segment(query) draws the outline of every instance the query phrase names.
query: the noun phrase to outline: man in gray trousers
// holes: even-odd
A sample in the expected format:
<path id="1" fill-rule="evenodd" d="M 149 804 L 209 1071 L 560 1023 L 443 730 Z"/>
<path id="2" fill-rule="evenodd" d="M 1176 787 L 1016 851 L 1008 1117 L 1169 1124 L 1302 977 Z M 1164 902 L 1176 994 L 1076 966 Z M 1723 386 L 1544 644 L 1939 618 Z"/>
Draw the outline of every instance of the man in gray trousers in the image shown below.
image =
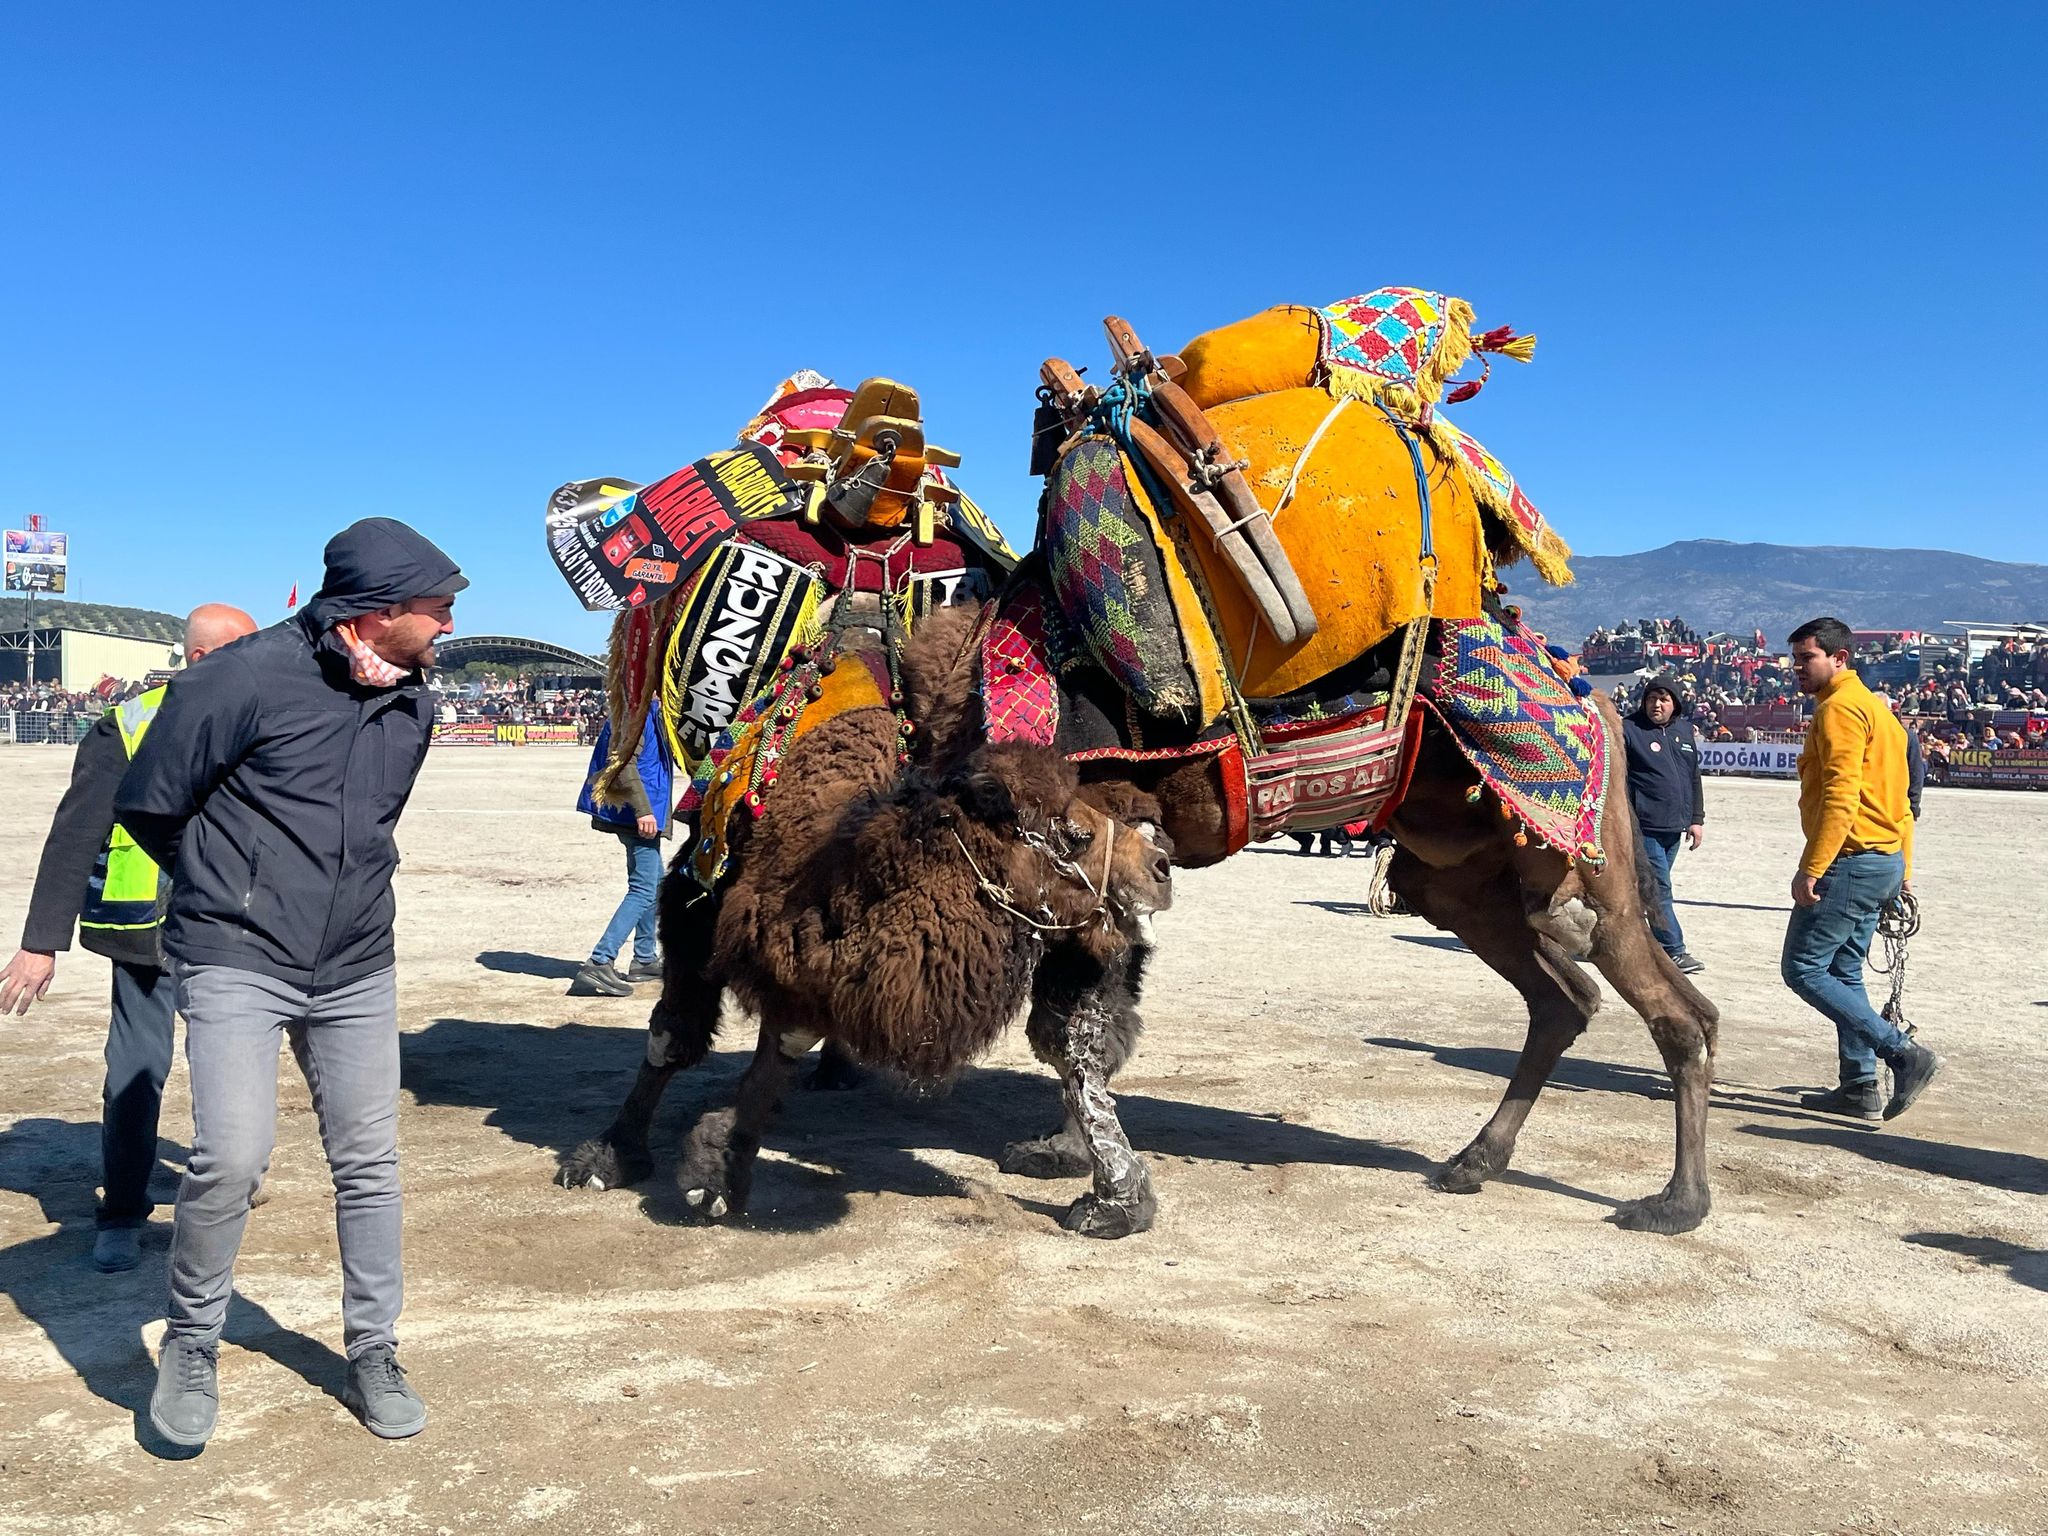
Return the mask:
<path id="1" fill-rule="evenodd" d="M 401 1215 L 396 1136 L 399 1076 L 391 878 L 399 861 L 393 833 L 429 747 L 434 709 L 424 678 L 466 578 L 442 551 L 403 523 L 376 517 L 353 524 L 326 545 L 324 584 L 302 613 L 225 648 L 173 688 L 116 793 L 115 813 L 138 845 L 173 877 L 162 946 L 186 1029 L 195 1132 L 173 1222 L 166 1332 L 149 1416 L 157 1431 L 177 1446 L 204 1446 L 217 1419 L 217 1353 L 249 1207 L 274 1143 L 279 1046 L 289 1036 L 308 1080 L 335 1189 L 348 1372 L 342 1399 L 376 1435 L 397 1439 L 423 1429 L 427 1411 L 397 1362 L 395 1326 L 402 1304 Z"/>

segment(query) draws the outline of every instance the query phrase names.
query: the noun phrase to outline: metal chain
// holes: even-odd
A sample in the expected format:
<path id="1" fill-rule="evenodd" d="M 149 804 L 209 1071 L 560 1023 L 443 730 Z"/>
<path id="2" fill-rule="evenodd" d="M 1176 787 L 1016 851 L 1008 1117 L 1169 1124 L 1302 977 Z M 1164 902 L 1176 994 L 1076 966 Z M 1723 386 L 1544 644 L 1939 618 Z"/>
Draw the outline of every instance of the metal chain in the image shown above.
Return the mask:
<path id="1" fill-rule="evenodd" d="M 1920 930 L 1921 920 L 1916 898 L 1909 892 L 1902 890 L 1881 909 L 1877 931 L 1886 958 L 1883 964 L 1867 959 L 1868 969 L 1890 976 L 1890 996 L 1880 1014 L 1909 1036 L 1915 1032 L 1904 1012 L 1909 940 Z"/>

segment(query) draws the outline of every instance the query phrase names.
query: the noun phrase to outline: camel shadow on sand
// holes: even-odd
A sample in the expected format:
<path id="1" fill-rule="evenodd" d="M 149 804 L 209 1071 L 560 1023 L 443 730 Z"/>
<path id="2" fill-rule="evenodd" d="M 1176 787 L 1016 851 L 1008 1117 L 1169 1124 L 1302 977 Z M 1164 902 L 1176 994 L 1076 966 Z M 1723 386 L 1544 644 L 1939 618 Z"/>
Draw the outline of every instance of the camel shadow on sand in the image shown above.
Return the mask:
<path id="1" fill-rule="evenodd" d="M 934 1195 L 987 1199 L 987 1186 L 931 1166 L 913 1155 L 915 1149 L 950 1152 L 994 1164 L 1007 1143 L 1044 1134 L 1061 1120 L 1060 1089 L 1050 1074 L 985 1066 L 969 1069 L 947 1093 L 913 1096 L 875 1078 L 848 1092 L 792 1091 L 764 1144 L 774 1157 L 759 1168 L 748 1224 L 764 1230 L 816 1231 L 839 1221 L 861 1194 Z M 443 1018 L 401 1038 L 403 1088 L 419 1103 L 482 1109 L 485 1123 L 517 1141 L 562 1155 L 607 1126 L 642 1058 L 643 1028 L 566 1022 L 553 1026 Z M 1302 1163 L 1388 1171 L 1427 1178 L 1437 1161 L 1411 1148 L 1331 1133 L 1281 1117 L 1133 1092 L 1117 1093 L 1118 1112 L 1135 1148 L 1159 1159 L 1269 1167 Z M 672 1180 L 678 1138 L 703 1112 L 727 1105 L 752 1052 L 724 1049 L 674 1080 L 653 1125 L 654 1173 L 641 1185 L 643 1208 L 657 1221 L 688 1219 Z M 1046 1202 L 1003 1195 L 1022 1208 L 1056 1217 L 1084 1186 L 1079 1179 L 1048 1183 Z M 1608 1205 L 1601 1197 L 1540 1180 L 1528 1184 Z M 730 1023 L 727 1039 L 751 1037 L 751 1024 Z"/>
<path id="2" fill-rule="evenodd" d="M 147 1407 L 157 1372 L 141 1332 L 164 1317 L 167 1231 L 160 1217 L 146 1235 L 142 1264 L 134 1271 L 106 1276 L 90 1267 L 96 1185 L 101 1167 L 98 1125 L 34 1117 L 16 1122 L 0 1135 L 0 1189 L 33 1196 L 57 1231 L 0 1249 L 0 1288 L 29 1323 L 40 1329 L 93 1394 L 133 1415 L 137 1442 L 160 1458 L 185 1459 L 195 1454 L 164 1443 L 148 1423 Z M 282 1325 L 264 1309 L 236 1293 L 231 1300 L 224 1338 L 227 1343 L 267 1356 L 329 1395 L 337 1395 L 346 1369 L 344 1359 L 326 1345 Z M 186 1149 L 164 1142 L 173 1162 L 182 1163 Z"/>

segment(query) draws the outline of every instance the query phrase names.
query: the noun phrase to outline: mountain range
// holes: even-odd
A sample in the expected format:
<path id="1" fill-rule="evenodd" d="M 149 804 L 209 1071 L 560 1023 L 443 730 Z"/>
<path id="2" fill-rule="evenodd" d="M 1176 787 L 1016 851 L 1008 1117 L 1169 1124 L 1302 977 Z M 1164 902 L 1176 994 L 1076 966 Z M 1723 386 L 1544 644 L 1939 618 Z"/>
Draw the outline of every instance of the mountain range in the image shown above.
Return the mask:
<path id="1" fill-rule="evenodd" d="M 1551 588 L 1524 563 L 1505 571 L 1510 601 L 1520 605 L 1534 627 L 1574 647 L 1596 627 L 1643 617 L 1680 617 L 1701 633 L 1761 631 L 1778 647 L 1790 630 L 1811 617 L 1832 614 L 1857 629 L 1910 629 L 1945 633 L 1944 620 L 1990 623 L 2048 622 L 2048 565 L 2008 563 L 1948 551 L 1827 546 L 1800 547 L 1688 539 L 1637 554 L 1574 557 L 1574 584 Z"/>

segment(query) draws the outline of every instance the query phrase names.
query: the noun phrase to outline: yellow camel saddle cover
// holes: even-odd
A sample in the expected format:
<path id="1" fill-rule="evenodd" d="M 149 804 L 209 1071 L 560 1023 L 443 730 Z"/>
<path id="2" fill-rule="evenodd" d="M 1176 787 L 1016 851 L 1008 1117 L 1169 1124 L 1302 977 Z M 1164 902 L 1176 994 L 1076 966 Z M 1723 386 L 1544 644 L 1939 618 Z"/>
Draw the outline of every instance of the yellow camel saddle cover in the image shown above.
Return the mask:
<path id="1" fill-rule="evenodd" d="M 677 807 L 677 814 L 693 822 L 696 837 L 685 866 L 703 890 L 714 891 L 730 864 L 733 817 L 767 815 L 783 756 L 798 739 L 827 721 L 860 709 L 889 709 L 895 707 L 886 662 L 880 652 L 835 651 L 801 646 L 784 658 L 770 685 L 748 702 L 714 740 Z"/>
<path id="2" fill-rule="evenodd" d="M 1435 408 L 1458 369 L 1480 352 L 1527 358 L 1532 340 L 1502 329 L 1476 336 L 1464 301 L 1412 289 L 1383 289 L 1318 310 L 1285 305 L 1197 338 L 1181 353 L 1179 382 L 1239 466 L 1314 609 L 1315 631 L 1284 644 L 1267 628 L 1180 484 L 1160 475 L 1131 451 L 1130 418 L 1148 419 L 1144 389 L 1126 376 L 1104 393 L 1087 427 L 1065 442 L 1048 476 L 1040 532 L 1055 602 L 1097 660 L 1146 714 L 1204 725 L 1221 714 L 1232 681 L 1246 699 L 1291 695 L 1354 660 L 1415 618 L 1479 615 L 1497 564 L 1529 556 L 1552 582 L 1569 582 L 1568 552 L 1502 465 Z"/>

